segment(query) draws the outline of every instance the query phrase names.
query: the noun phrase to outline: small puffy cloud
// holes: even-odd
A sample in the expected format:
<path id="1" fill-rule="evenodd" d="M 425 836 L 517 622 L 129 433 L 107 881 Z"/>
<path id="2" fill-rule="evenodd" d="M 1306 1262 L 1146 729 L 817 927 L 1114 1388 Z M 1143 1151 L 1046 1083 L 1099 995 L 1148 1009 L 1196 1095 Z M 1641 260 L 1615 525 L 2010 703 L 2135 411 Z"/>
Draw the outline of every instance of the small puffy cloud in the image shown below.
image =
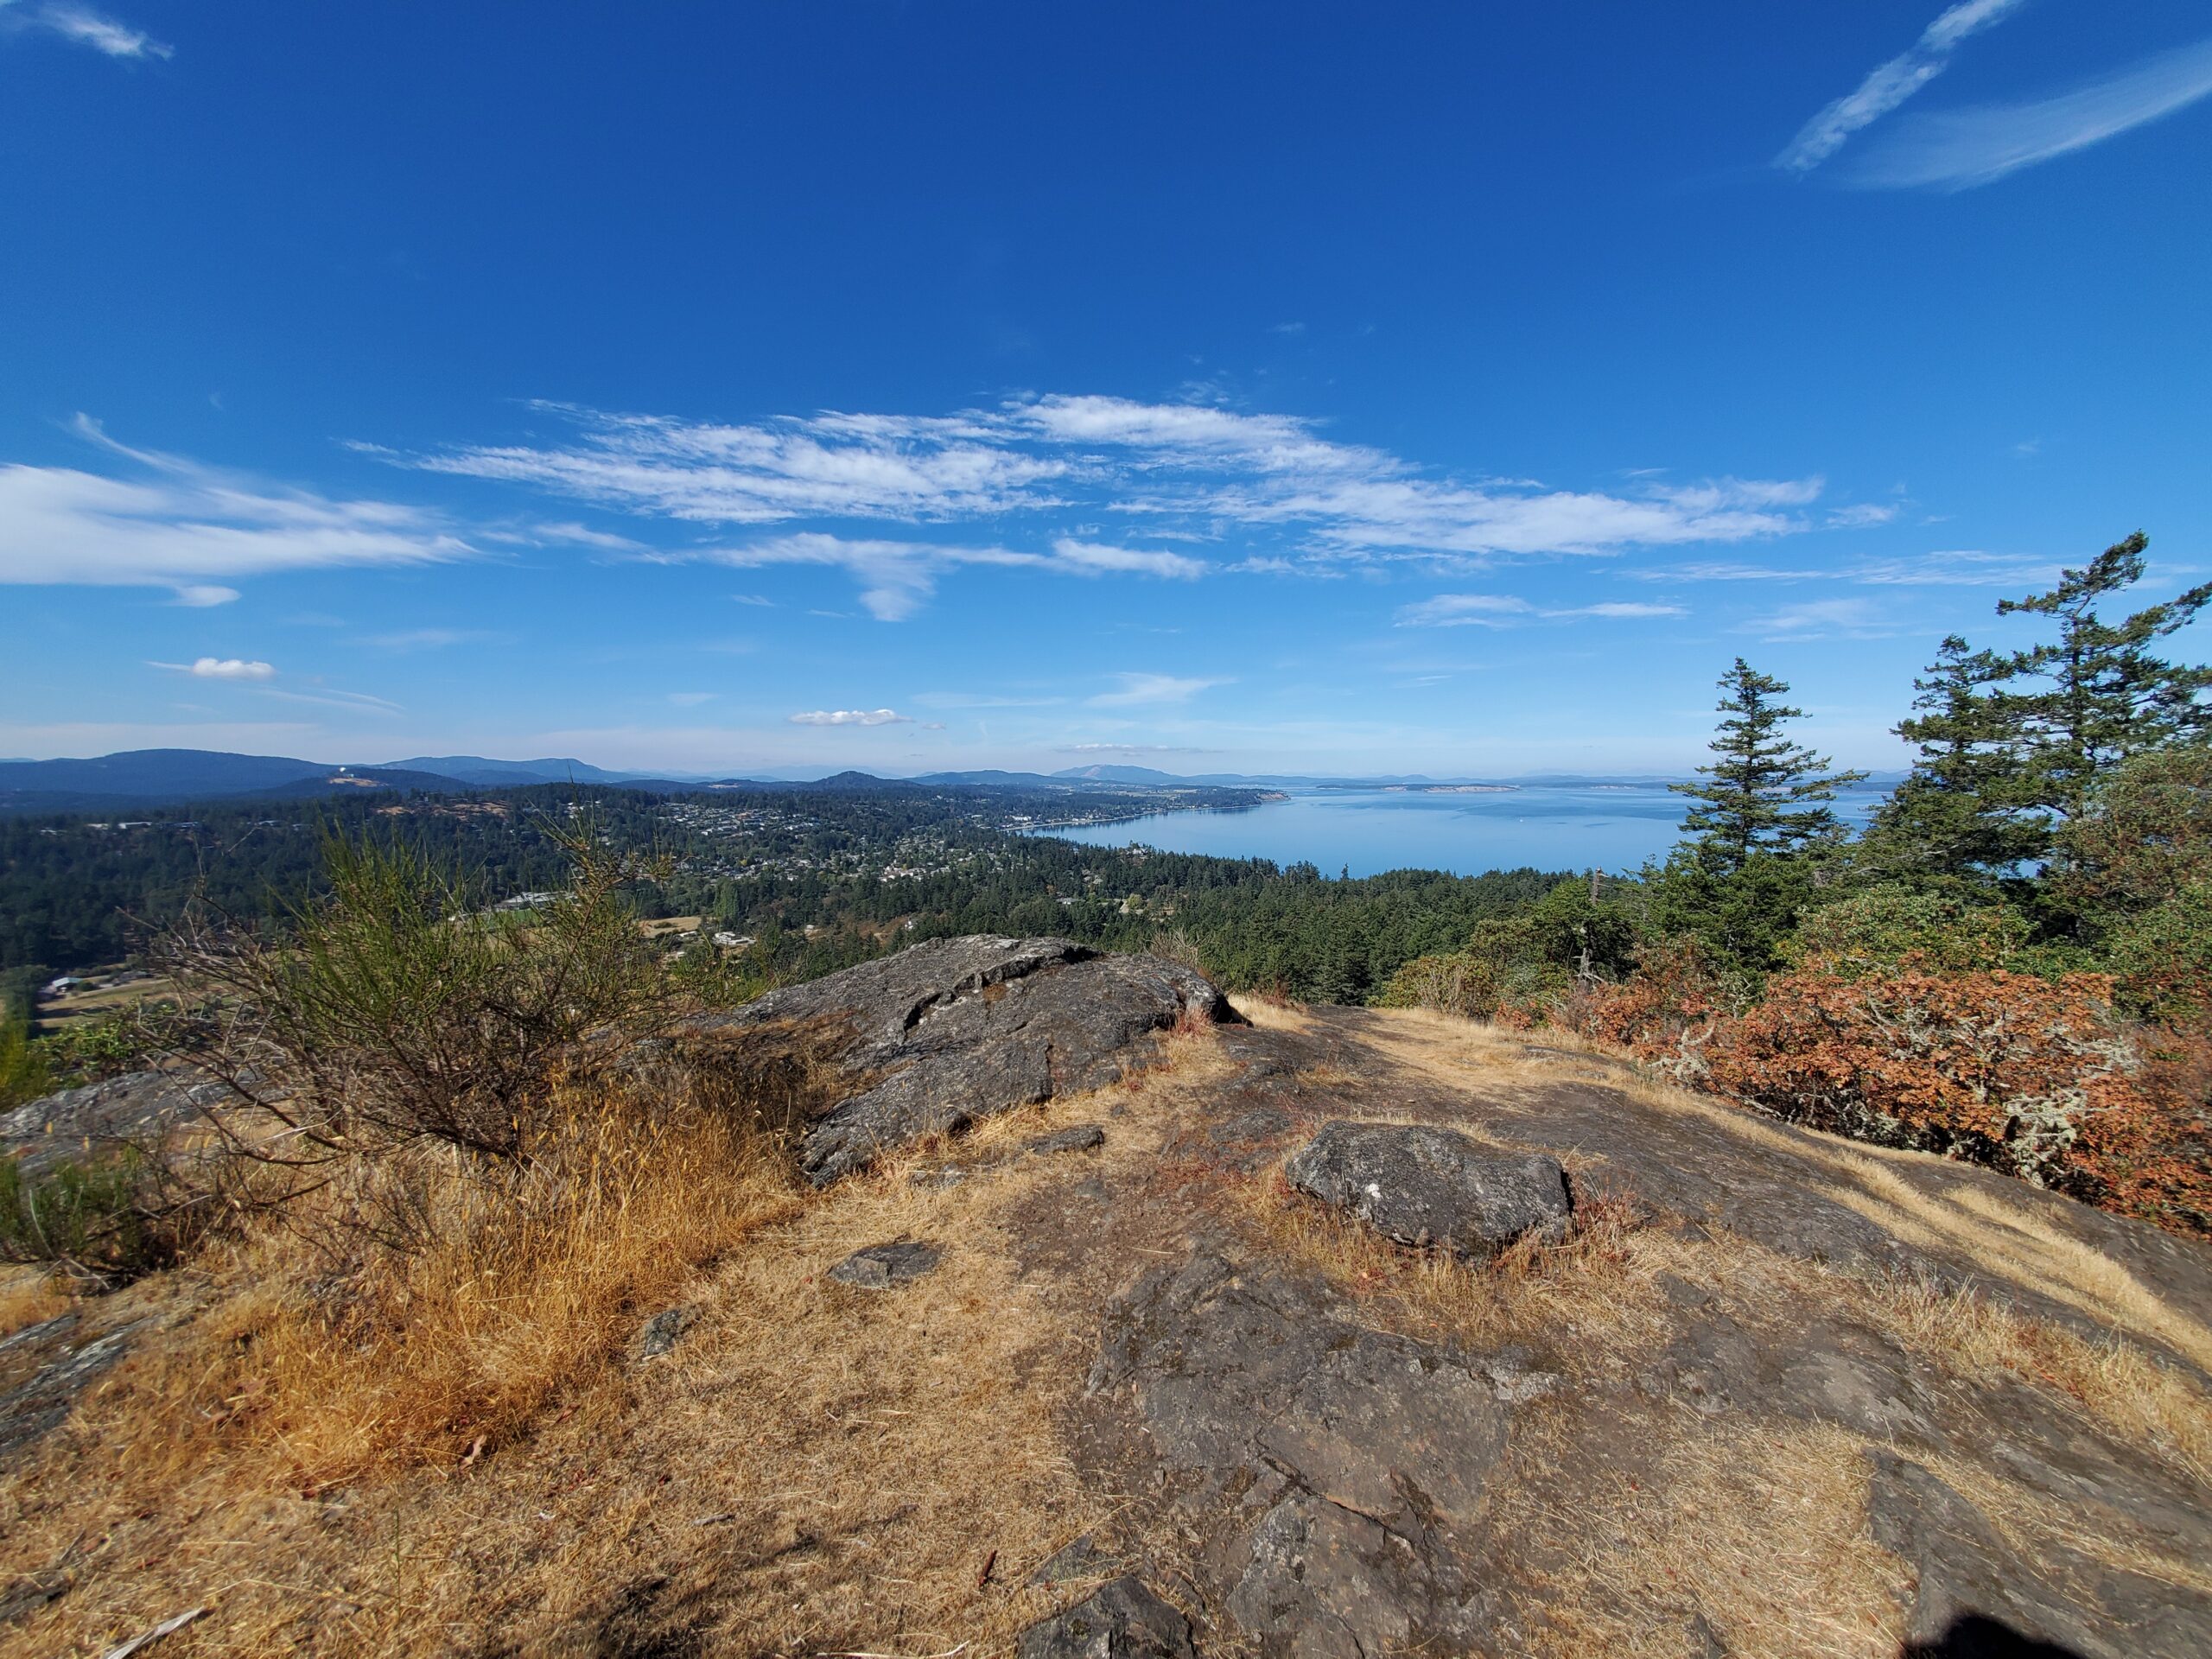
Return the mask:
<path id="1" fill-rule="evenodd" d="M 188 664 L 155 663 L 150 665 L 200 678 L 234 681 L 264 681 L 274 677 L 277 671 L 265 661 L 201 657 Z"/>
<path id="2" fill-rule="evenodd" d="M 1444 594 L 1401 607 L 1395 619 L 1399 626 L 1507 626 L 1534 610 L 1527 601 L 1509 595 L 1459 594 Z"/>
<path id="3" fill-rule="evenodd" d="M 1086 700 L 1089 706 L 1102 708 L 1185 702 L 1202 690 L 1229 682 L 1219 678 L 1181 677 L 1154 673 L 1124 673 L 1114 676 L 1121 683 L 1120 690 L 1095 696 Z"/>
<path id="4" fill-rule="evenodd" d="M 849 709 L 810 711 L 793 714 L 787 718 L 790 724 L 810 727 L 877 727 L 912 722 L 912 718 L 887 708 L 870 710 Z"/>

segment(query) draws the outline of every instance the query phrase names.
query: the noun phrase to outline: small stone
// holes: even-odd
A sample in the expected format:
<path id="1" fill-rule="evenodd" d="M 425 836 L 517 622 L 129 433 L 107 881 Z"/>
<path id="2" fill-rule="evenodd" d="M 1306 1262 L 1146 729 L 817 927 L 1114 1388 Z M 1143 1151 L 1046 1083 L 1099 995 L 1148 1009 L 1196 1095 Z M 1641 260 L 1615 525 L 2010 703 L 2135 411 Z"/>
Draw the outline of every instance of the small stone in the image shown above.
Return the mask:
<path id="1" fill-rule="evenodd" d="M 855 1253 L 830 1269 L 830 1278 L 861 1288 L 884 1290 L 911 1281 L 934 1268 L 942 1255 L 936 1246 L 918 1242 L 901 1241 L 868 1247 Z"/>
<path id="2" fill-rule="evenodd" d="M 1196 1659 L 1188 1623 L 1185 1617 L 1133 1577 L 1124 1576 L 1109 1583 L 1088 1599 L 1027 1628 L 1018 1639 L 1018 1659 Z"/>
<path id="3" fill-rule="evenodd" d="M 1094 1123 L 1085 1123 L 1035 1138 L 1025 1143 L 1025 1151 L 1033 1154 L 1046 1154 L 1091 1149 L 1103 1146 L 1105 1137 L 1103 1126 Z"/>
<path id="4" fill-rule="evenodd" d="M 696 1318 L 695 1311 L 687 1306 L 665 1310 L 652 1316 L 644 1325 L 640 1340 L 640 1353 L 645 1357 L 661 1357 L 672 1351 Z"/>
<path id="5" fill-rule="evenodd" d="M 1440 1245 L 1464 1256 L 1488 1258 L 1529 1234 L 1552 1240 L 1564 1236 L 1573 1204 L 1559 1161 L 1544 1154 L 1513 1154 L 1489 1151 L 1465 1135 L 1435 1127 L 1338 1121 L 1326 1124 L 1286 1163 L 1286 1173 L 1294 1185 L 1323 1201 L 1351 1212 L 1395 1242 L 1413 1246 Z"/>

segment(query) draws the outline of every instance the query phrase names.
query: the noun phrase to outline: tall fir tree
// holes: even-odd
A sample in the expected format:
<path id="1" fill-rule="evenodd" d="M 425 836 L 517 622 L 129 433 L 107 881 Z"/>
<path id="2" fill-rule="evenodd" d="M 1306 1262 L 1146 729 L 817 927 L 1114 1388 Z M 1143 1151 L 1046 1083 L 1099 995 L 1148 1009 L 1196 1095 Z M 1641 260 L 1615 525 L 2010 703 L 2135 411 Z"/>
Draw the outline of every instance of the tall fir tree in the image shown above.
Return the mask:
<path id="1" fill-rule="evenodd" d="M 1718 683 L 1724 695 L 1716 708 L 1725 716 L 1710 747 L 1716 760 L 1698 769 L 1705 781 L 1671 786 L 1697 801 L 1685 819 L 1684 830 L 1700 862 L 1711 873 L 1726 875 L 1743 869 L 1757 854 L 1791 855 L 1819 843 L 1840 840 L 1843 830 L 1830 804 L 1839 787 L 1864 779 L 1865 772 L 1832 772 L 1828 760 L 1790 741 L 1782 730 L 1784 721 L 1802 717 L 1802 711 L 1780 702 L 1789 689 L 1784 682 L 1754 670 L 1740 657 Z"/>
<path id="2" fill-rule="evenodd" d="M 2059 639 L 2016 653 L 2005 661 L 2006 678 L 2043 679 L 2044 690 L 2007 696 L 2014 742 L 2025 765 L 2026 804 L 2048 810 L 2069 822 L 2079 818 L 2089 804 L 2101 774 L 2134 753 L 2212 735 L 2212 708 L 2202 697 L 2212 685 L 2212 668 L 2176 664 L 2153 654 L 2152 645 L 2190 623 L 2212 599 L 2212 582 L 2107 625 L 2097 614 L 2098 603 L 2143 578 L 2147 537 L 2139 531 L 2100 555 L 2083 569 L 2062 570 L 2059 585 L 2049 592 L 1999 604 L 1998 613 L 2052 616 L 2059 621 Z"/>
<path id="3" fill-rule="evenodd" d="M 1936 659 L 1916 682 L 1915 715 L 1898 723 L 1894 731 L 1919 751 L 1910 773 L 1885 803 L 1869 833 L 1869 849 L 1878 867 L 1910 880 L 1985 880 L 2000 876 L 2048 847 L 2050 819 L 2024 810 L 2028 798 L 2024 760 L 2014 739 L 2021 719 L 2017 699 L 2000 689 L 2017 671 L 2012 660 L 1988 651 L 1974 652 L 1961 636 L 1950 635 L 1942 641 Z"/>

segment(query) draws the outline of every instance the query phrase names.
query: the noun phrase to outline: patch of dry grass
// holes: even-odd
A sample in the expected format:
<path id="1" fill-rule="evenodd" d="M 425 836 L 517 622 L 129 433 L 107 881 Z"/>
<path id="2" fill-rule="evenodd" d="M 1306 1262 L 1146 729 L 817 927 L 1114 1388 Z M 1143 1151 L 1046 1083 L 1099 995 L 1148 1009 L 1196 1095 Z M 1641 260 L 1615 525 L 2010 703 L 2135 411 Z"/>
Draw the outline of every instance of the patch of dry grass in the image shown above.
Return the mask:
<path id="1" fill-rule="evenodd" d="M 75 1305 L 73 1299 L 57 1284 L 52 1274 L 41 1266 L 22 1266 L 0 1268 L 0 1338 L 67 1312 Z"/>
<path id="2" fill-rule="evenodd" d="M 2145 1450 L 2212 1490 L 2212 1401 L 2193 1380 L 2116 1336 L 2094 1342 L 2046 1321 L 2031 1319 L 1971 1287 L 1945 1288 L 1925 1279 L 1902 1279 L 1881 1287 L 1870 1303 L 1889 1329 L 1932 1367 L 1971 1381 L 2012 1373 L 2035 1380 L 2067 1399 L 2122 1444 Z"/>
<path id="3" fill-rule="evenodd" d="M 1768 1426 L 1752 1431 L 1688 1433 L 1670 1443 L 1648 1478 L 1622 1477 L 1595 1508 L 1562 1514 L 1536 1506 L 1541 1483 L 1524 1480 L 1513 1490 L 1529 1507 L 1510 1516 L 1554 1552 L 1528 1634 L 1537 1654 L 1694 1654 L 1703 1649 L 1699 1618 L 1729 1654 L 1751 1659 L 1893 1659 L 1899 1649 L 1905 1573 L 1901 1562 L 1873 1543 L 1866 1525 L 1867 1469 L 1859 1440 L 1830 1426 Z"/>
<path id="4" fill-rule="evenodd" d="M 172 1326 L 87 1397 L 73 1422 L 0 1485 L 0 1576 L 47 1570 L 76 1547 L 76 1587 L 24 1627 L 35 1650 L 96 1652 L 190 1605 L 213 1605 L 192 1641 L 225 1651 L 600 1653 L 659 1640 L 763 1651 L 996 1651 L 1063 1596 L 1027 1587 L 1026 1573 L 1071 1536 L 1105 1518 L 1112 1500 L 1077 1481 L 1053 1421 L 1081 1382 L 1096 1305 L 1021 1275 L 1011 1217 L 1039 1191 L 1149 1155 L 1182 1093 L 1226 1070 L 1199 1033 L 1170 1033 L 1154 1064 L 1108 1090 L 985 1121 L 956 1144 L 915 1149 L 820 1194 L 804 1190 L 753 1135 L 721 1135 L 701 1116 L 614 1114 L 558 1201 L 512 1207 L 452 1179 L 432 1183 L 452 1246 L 379 1263 L 346 1283 L 319 1275 L 322 1255 L 293 1234 L 272 1232 L 124 1294 L 176 1303 Z M 904 1236 L 938 1245 L 939 1266 L 907 1287 L 876 1294 L 829 1281 L 826 1270 L 852 1249 Z M 1119 1109 L 1105 1154 L 1019 1157 L 1020 1141 Z M 645 1316 L 678 1304 L 691 1320 L 671 1356 L 641 1359 L 633 1341 Z M 950 1190 L 916 1185 L 912 1173 L 946 1154 L 973 1173 Z"/>
<path id="5" fill-rule="evenodd" d="M 1258 1029 L 1302 1032 L 1310 1027 L 1313 1019 L 1306 1006 L 1284 996 L 1264 992 L 1238 992 L 1230 998 L 1232 1007 Z"/>

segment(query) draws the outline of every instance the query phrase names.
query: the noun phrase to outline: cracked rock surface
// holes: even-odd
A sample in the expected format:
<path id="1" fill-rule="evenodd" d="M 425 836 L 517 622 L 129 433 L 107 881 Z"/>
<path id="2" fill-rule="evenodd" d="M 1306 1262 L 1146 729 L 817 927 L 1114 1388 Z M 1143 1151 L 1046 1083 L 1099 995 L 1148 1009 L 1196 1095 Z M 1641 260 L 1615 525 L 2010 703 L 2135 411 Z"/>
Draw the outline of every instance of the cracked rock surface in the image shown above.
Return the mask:
<path id="1" fill-rule="evenodd" d="M 734 1013 L 694 1021 L 696 1031 L 734 1033 L 784 1026 L 816 1029 L 837 1078 L 830 1103 L 802 1139 L 801 1166 L 818 1185 L 864 1166 L 880 1153 L 996 1113 L 1114 1083 L 1148 1058 L 1151 1038 L 1187 1016 L 1218 1023 L 1237 1020 L 1224 997 L 1203 975 L 1155 956 L 1105 956 L 1067 939 L 982 936 L 930 943 L 801 985 L 779 989 Z"/>

